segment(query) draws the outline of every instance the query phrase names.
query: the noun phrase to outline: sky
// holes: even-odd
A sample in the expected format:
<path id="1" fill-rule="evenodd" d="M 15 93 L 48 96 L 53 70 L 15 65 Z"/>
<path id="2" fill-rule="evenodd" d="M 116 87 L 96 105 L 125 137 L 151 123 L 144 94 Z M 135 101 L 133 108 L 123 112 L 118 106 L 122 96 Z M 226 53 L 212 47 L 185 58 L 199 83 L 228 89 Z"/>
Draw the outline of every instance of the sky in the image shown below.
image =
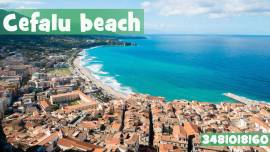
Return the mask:
<path id="1" fill-rule="evenodd" d="M 0 8 L 50 8 L 85 8 L 83 9 L 99 8 L 122 9 L 120 8 L 131 9 L 140 8 L 145 10 L 145 33 L 148 34 L 217 34 L 240 35 L 270 35 L 270 0 L 0 0 Z"/>

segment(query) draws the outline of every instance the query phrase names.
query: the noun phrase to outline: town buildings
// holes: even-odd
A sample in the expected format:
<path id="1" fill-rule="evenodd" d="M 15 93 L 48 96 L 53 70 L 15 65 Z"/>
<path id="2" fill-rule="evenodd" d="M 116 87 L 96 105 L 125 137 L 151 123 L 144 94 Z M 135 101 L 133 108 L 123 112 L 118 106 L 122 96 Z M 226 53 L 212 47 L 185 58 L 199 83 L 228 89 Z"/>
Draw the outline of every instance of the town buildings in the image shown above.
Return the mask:
<path id="1" fill-rule="evenodd" d="M 9 143 L 25 150 L 34 146 L 42 146 L 47 152 L 55 151 L 74 150 L 99 152 L 124 151 L 135 151 L 184 152 L 190 151 L 207 152 L 218 152 L 235 151 L 239 152 L 254 151 L 262 152 L 269 151 L 269 147 L 265 146 L 240 146 L 205 147 L 201 146 L 199 137 L 202 133 L 217 132 L 260 132 L 269 133 L 270 129 L 270 105 L 265 103 L 259 103 L 255 105 L 240 103 L 222 103 L 216 104 L 196 101 L 178 100 L 167 102 L 164 98 L 138 94 L 131 95 L 125 99 L 118 99 L 109 96 L 89 81 L 84 80 L 80 75 L 69 68 L 64 70 L 70 70 L 70 75 L 53 74 L 49 72 L 55 68 L 61 67 L 67 68 L 63 62 L 67 63 L 67 54 L 73 51 L 59 52 L 63 49 L 47 47 L 42 53 L 27 51 L 32 56 L 34 55 L 33 61 L 29 61 L 31 57 L 25 59 L 22 54 L 13 52 L 12 55 L 1 60 L 0 77 L 0 115 L 3 119 L 3 130 Z"/>

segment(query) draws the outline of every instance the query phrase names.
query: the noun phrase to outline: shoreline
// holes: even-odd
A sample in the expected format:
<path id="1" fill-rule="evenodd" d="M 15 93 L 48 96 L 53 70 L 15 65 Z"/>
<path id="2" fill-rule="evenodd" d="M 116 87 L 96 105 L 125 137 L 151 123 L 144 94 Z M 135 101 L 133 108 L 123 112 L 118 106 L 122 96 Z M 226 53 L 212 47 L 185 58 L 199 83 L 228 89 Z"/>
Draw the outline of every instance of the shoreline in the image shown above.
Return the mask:
<path id="1" fill-rule="evenodd" d="M 85 67 L 82 66 L 80 61 L 81 59 L 80 53 L 83 51 L 85 51 L 85 49 L 81 49 L 83 50 L 79 51 L 74 55 L 72 63 L 73 67 L 73 70 L 81 77 L 87 81 L 88 81 L 94 84 L 98 88 L 100 88 L 106 92 L 106 94 L 111 95 L 115 98 L 118 99 L 125 99 L 129 96 L 117 91 L 110 87 L 98 80 L 93 76 L 91 71 Z M 102 47 L 101 46 L 91 47 L 90 49 L 98 47 Z"/>
<path id="2" fill-rule="evenodd" d="M 105 84 L 99 80 L 94 77 L 90 69 L 87 68 L 81 65 L 81 57 L 84 56 L 79 54 L 84 51 L 86 50 L 84 49 L 82 49 L 78 51 L 71 57 L 71 62 L 70 62 L 73 69 L 73 71 L 86 81 L 90 82 L 96 86 L 96 87 L 101 89 L 103 90 L 105 94 L 109 95 L 116 99 L 127 99 L 129 95 L 127 94 L 122 93 Z M 263 103 L 267 103 L 268 105 L 268 102 L 249 99 L 245 97 L 239 96 L 239 97 L 253 101 L 253 104 Z M 230 96 L 227 96 L 228 93 L 222 93 L 222 95 L 227 97 L 227 98 L 231 99 L 235 102 L 237 102 L 244 103 L 240 101 L 235 99 Z M 89 48 L 87 49 L 93 49 L 98 47 L 102 47 L 102 44 L 101 46 L 97 46 Z M 201 102 L 203 101 L 193 100 L 189 100 L 192 101 L 196 101 Z M 174 99 L 177 100 L 187 100 L 185 99 Z M 220 103 L 224 102 L 226 101 L 217 101 Z M 214 103 L 212 104 L 216 104 L 218 103 Z M 175 100 L 170 100 L 173 101 Z M 233 95 L 235 95 L 234 93 Z M 236 96 L 238 96 L 237 94 Z"/>

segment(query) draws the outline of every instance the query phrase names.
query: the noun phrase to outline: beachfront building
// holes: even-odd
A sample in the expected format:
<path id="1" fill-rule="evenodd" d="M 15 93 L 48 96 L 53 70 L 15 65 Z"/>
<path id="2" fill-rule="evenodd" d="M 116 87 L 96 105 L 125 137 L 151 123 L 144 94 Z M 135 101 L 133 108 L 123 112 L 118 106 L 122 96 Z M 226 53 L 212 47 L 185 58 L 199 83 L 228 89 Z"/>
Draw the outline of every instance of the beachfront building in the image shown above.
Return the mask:
<path id="1" fill-rule="evenodd" d="M 83 103 L 75 105 L 67 106 L 64 108 L 64 112 L 67 113 L 68 113 L 79 110 L 95 109 L 98 107 L 98 104 L 95 102 L 91 103 Z"/>
<path id="2" fill-rule="evenodd" d="M 75 91 L 74 91 L 66 93 L 55 95 L 50 96 L 50 100 L 51 104 L 67 103 L 68 102 L 76 100 L 80 100 L 86 103 L 96 103 L 96 101 L 83 93 L 81 91 L 77 90 Z"/>
<path id="3" fill-rule="evenodd" d="M 69 112 L 80 110 L 95 109 L 99 106 L 98 105 L 97 101 L 88 96 L 80 91 L 76 90 L 71 92 L 59 94 L 58 95 L 54 95 L 50 96 L 50 103 L 53 104 L 60 104 L 67 103 L 78 100 L 79 101 L 78 104 L 65 106 L 64 109 L 63 109 L 65 113 L 71 113 Z"/>
<path id="4" fill-rule="evenodd" d="M 72 91 L 74 92 L 71 92 L 60 94 L 50 96 L 50 100 L 51 104 L 56 104 L 68 102 L 76 100 L 80 98 L 79 95 L 80 94 L 76 91 Z"/>

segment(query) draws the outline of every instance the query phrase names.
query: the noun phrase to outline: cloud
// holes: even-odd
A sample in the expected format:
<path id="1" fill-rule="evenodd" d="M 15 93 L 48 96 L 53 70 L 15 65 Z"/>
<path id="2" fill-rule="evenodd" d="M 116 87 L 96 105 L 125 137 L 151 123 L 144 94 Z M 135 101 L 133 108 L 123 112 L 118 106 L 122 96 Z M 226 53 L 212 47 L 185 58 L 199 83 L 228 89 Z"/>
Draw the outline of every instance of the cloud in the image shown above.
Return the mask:
<path id="1" fill-rule="evenodd" d="M 141 3 L 141 6 L 145 9 L 147 10 L 150 9 L 152 3 L 148 1 L 145 1 Z"/>
<path id="2" fill-rule="evenodd" d="M 20 0 L 0 0 L 0 4 L 42 4 L 42 2 L 38 0 L 22 0 L 24 1 Z"/>
<path id="3" fill-rule="evenodd" d="M 0 9 L 4 9 L 9 7 L 9 4 L 5 3 L 0 3 Z"/>
<path id="4" fill-rule="evenodd" d="M 0 8 L 4 9 L 9 8 L 28 8 L 33 6 L 34 5 L 39 5 L 43 3 L 39 0 L 0 0 Z"/>
<path id="5" fill-rule="evenodd" d="M 261 14 L 265 15 L 270 13 L 270 1 L 268 0 L 158 0 L 156 1 L 145 1 L 141 3 L 142 9 L 143 7 L 146 11 L 150 11 L 153 10 L 158 11 L 161 15 L 165 16 L 182 15 L 188 16 L 195 15 L 207 15 L 212 18 L 217 18 L 221 17 L 234 16 L 250 14 Z"/>

